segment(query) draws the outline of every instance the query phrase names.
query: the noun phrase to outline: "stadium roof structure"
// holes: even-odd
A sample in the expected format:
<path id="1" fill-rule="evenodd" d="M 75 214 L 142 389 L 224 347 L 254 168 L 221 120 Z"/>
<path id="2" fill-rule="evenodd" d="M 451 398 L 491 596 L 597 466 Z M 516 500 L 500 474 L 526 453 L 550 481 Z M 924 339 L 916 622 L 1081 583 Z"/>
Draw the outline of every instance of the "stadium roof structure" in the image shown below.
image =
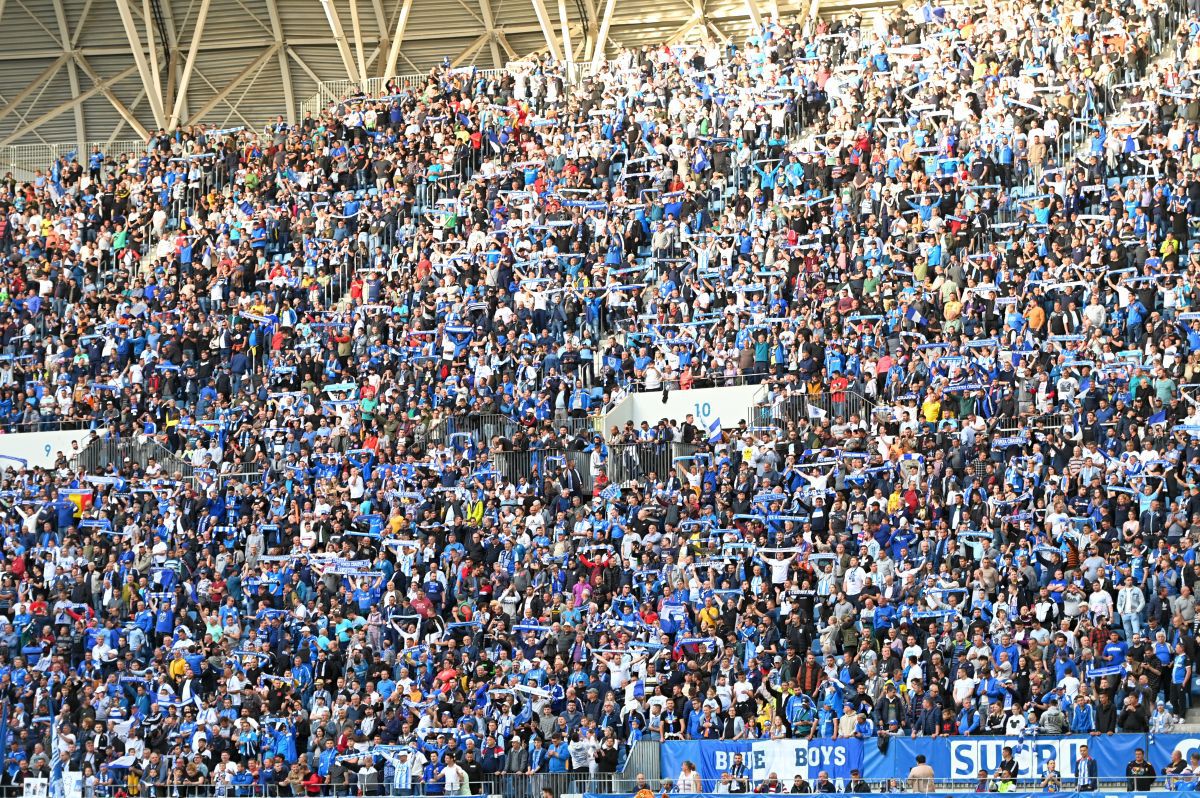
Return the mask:
<path id="1" fill-rule="evenodd" d="M 346 92 L 340 90 L 386 76 L 419 75 L 448 58 L 453 65 L 492 69 L 543 51 L 572 60 L 578 72 L 619 47 L 679 41 L 703 35 L 740 41 L 755 22 L 771 15 L 812 14 L 816 0 L 395 0 L 0 0 L 0 135 L 0 169 L 25 147 L 39 158 L 48 150 L 57 155 L 98 142 L 145 141 L 155 130 L 200 122 L 217 126 L 260 126 L 280 115 L 294 121 L 314 106 Z"/>

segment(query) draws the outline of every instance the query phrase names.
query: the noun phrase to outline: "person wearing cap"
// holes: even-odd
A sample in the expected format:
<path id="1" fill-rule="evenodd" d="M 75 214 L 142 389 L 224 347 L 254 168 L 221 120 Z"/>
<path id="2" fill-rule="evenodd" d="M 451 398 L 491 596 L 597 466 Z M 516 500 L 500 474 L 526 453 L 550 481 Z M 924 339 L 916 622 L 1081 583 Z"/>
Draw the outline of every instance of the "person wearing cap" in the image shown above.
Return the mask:
<path id="1" fill-rule="evenodd" d="M 847 783 L 845 788 L 845 792 L 858 794 L 871 793 L 872 789 L 869 783 L 862 778 L 861 771 L 854 767 L 850 772 L 850 778 Z"/>

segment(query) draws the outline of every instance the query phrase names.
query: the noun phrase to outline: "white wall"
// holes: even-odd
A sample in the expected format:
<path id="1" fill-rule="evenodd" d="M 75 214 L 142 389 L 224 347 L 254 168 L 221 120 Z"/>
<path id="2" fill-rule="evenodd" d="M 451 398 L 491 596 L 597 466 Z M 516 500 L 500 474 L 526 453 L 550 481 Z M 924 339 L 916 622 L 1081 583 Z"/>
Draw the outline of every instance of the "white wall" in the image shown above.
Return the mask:
<path id="1" fill-rule="evenodd" d="M 723 427 L 734 427 L 740 419 L 749 421 L 750 411 L 763 386 L 741 385 L 725 387 L 670 391 L 665 404 L 662 400 L 662 391 L 631 394 L 605 416 L 605 434 L 614 426 L 622 427 L 629 419 L 639 426 L 643 420 L 648 421 L 652 427 L 664 418 L 682 423 L 688 413 L 694 414 L 697 427 L 705 430 L 711 421 L 719 419 Z"/>
<path id="2" fill-rule="evenodd" d="M 66 454 L 69 460 L 72 456 L 71 442 L 78 441 L 81 449 L 92 435 L 94 431 L 84 429 L 78 430 L 12 434 L 0 435 L 0 455 L 25 459 L 30 467 L 53 467 L 59 451 Z M 0 468 L 5 468 L 12 465 L 11 461 L 0 460 Z"/>

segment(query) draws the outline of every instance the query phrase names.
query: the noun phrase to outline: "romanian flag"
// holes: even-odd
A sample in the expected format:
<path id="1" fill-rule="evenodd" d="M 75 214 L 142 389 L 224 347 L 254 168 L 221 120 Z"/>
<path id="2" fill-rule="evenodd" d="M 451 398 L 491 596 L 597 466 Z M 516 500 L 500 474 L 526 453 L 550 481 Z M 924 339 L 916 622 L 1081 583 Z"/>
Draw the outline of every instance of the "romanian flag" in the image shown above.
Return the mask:
<path id="1" fill-rule="evenodd" d="M 91 489 L 63 489 L 58 492 L 60 501 L 66 501 L 75 505 L 76 509 L 73 514 L 75 518 L 80 518 L 84 512 L 92 508 L 94 497 Z"/>

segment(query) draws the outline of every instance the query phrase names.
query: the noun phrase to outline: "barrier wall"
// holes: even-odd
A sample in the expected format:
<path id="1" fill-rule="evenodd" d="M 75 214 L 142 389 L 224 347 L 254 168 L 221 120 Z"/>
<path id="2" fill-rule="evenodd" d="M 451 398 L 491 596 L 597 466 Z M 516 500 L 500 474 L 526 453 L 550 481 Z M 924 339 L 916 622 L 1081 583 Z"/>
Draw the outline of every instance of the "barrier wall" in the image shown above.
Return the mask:
<path id="1" fill-rule="evenodd" d="M 709 422 L 719 419 L 723 427 L 734 427 L 740 419 L 752 423 L 749 414 L 762 387 L 755 385 L 739 385 L 716 388 L 698 388 L 687 390 L 670 391 L 664 403 L 661 391 L 629 394 L 617 407 L 605 415 L 605 433 L 614 426 L 623 427 L 626 421 L 632 420 L 638 425 L 644 420 L 654 426 L 660 419 L 665 418 L 682 423 L 689 412 L 694 415 L 696 424 L 706 435 Z"/>
<path id="2" fill-rule="evenodd" d="M 1068 791 L 1052 792 L 1047 791 L 1037 792 L 1020 792 L 994 793 L 1009 798 L 1044 798 L 1048 793 L 1064 798 L 1146 798 L 1149 792 L 1129 792 L 1104 790 L 1085 792 Z M 946 798 L 947 792 L 935 793 L 885 793 L 873 792 L 871 798 Z M 729 793 L 671 793 L 671 798 L 728 798 Z M 1157 789 L 1152 794 L 1159 796 L 1173 796 L 1177 798 L 1195 798 L 1198 792 Z M 582 798 L 612 798 L 610 793 L 585 793 Z M 838 791 L 839 795 L 854 796 L 862 794 Z M 789 793 L 790 784 L 783 784 L 782 793 Z M 961 792 L 967 793 L 972 792 L 969 788 Z"/>
<path id="3" fill-rule="evenodd" d="M 1174 734 L 1120 734 L 1041 737 L 971 737 L 923 738 L 897 737 L 882 743 L 879 739 L 727 741 L 722 740 L 668 741 L 662 744 L 662 778 L 677 779 L 684 761 L 690 761 L 697 767 L 704 789 L 714 789 L 722 773 L 728 771 L 734 755 L 741 754 L 752 781 L 763 781 L 772 772 L 789 783 L 797 773 L 812 781 L 822 769 L 834 780 L 847 780 L 851 768 L 860 768 L 864 780 L 875 781 L 907 777 L 917 754 L 923 754 L 938 780 L 973 780 L 980 769 L 994 772 L 1005 746 L 1012 746 L 1021 779 L 1041 778 L 1048 761 L 1053 759 L 1064 779 L 1073 783 L 1080 746 L 1088 744 L 1090 755 L 1097 761 L 1100 780 L 1122 779 L 1136 748 L 1143 748 L 1158 773 L 1170 761 L 1172 753 L 1178 749 L 1186 762 L 1192 751 L 1200 751 L 1200 735 Z"/>
<path id="4" fill-rule="evenodd" d="M 63 452 L 69 460 L 73 457 L 72 442 L 78 442 L 81 449 L 94 433 L 91 429 L 73 430 L 0 435 L 0 456 L 7 458 L 16 458 L 26 461 L 30 467 L 52 468 L 59 452 Z M 6 463 L 0 459 L 0 468 L 5 467 Z"/>

